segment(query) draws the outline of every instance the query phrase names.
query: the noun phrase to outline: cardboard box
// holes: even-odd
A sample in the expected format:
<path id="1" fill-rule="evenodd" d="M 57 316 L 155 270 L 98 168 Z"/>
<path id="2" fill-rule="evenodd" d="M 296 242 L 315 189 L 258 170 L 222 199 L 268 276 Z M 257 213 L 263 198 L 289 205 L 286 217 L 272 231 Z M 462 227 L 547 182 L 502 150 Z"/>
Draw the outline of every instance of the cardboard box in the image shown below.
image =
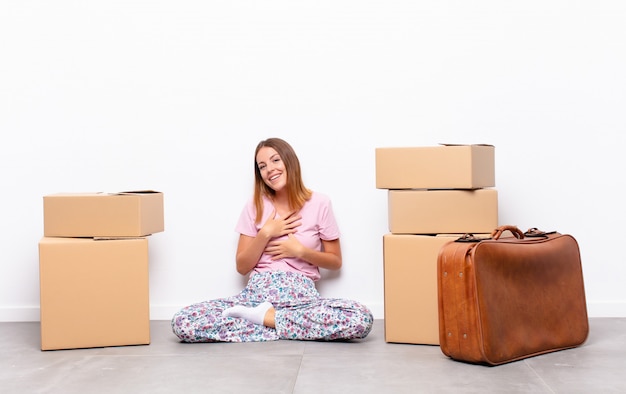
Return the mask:
<path id="1" fill-rule="evenodd" d="M 389 232 L 397 234 L 431 234 L 454 233 L 490 233 L 498 226 L 498 195 L 496 189 L 477 189 L 475 190 L 388 190 L 388 214 Z"/>
<path id="2" fill-rule="evenodd" d="M 437 270 L 437 258 L 439 250 L 443 245 L 460 237 L 462 235 L 415 235 L 387 234 L 383 237 L 384 265 L 384 310 L 385 342 L 435 345 L 439 345 Z"/>
<path id="3" fill-rule="evenodd" d="M 44 236 L 49 237 L 138 237 L 164 231 L 163 194 L 155 191 L 135 191 L 137 192 L 107 193 L 61 193 L 44 196 Z"/>
<path id="4" fill-rule="evenodd" d="M 150 344 L 148 249 L 148 242 L 146 238 L 108 240 L 99 240 L 87 238 L 55 238 L 43 237 L 39 243 L 40 277 L 41 349 L 46 350 L 131 345 Z"/>
<path id="5" fill-rule="evenodd" d="M 376 148 L 376 188 L 381 189 L 473 189 L 491 187 L 495 187 L 495 148 L 491 145 L 442 145 L 429 147 L 400 147 Z"/>

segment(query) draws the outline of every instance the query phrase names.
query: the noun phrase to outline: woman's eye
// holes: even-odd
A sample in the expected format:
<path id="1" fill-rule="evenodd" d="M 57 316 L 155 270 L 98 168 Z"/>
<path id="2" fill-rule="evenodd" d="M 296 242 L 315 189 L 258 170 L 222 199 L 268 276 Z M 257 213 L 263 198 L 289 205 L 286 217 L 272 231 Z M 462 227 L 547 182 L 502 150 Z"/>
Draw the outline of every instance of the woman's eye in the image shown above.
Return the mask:
<path id="1" fill-rule="evenodd" d="M 262 165 L 258 166 L 258 168 L 261 172 L 264 168 L 265 169 L 266 166 L 265 165 Z"/>

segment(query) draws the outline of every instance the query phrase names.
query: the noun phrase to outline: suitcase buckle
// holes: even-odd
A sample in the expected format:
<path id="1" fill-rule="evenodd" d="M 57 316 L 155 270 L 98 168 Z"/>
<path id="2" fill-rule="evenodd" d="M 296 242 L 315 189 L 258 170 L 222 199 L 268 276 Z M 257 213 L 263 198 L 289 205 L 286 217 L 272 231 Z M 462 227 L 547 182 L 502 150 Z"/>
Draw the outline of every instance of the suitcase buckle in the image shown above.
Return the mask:
<path id="1" fill-rule="evenodd" d="M 466 233 L 454 241 L 457 242 L 479 242 L 483 239 L 481 239 L 470 233 Z"/>
<path id="2" fill-rule="evenodd" d="M 553 234 L 557 232 L 556 231 L 546 232 L 534 227 L 529 229 L 524 233 L 525 238 L 526 237 L 547 237 L 549 234 Z"/>

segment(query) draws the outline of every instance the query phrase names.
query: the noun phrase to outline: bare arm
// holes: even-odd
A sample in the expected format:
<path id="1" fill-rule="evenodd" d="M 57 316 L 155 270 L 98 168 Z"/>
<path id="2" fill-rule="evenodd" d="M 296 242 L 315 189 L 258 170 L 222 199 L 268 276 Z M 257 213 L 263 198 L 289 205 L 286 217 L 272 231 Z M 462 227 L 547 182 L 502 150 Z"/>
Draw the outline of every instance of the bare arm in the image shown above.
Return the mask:
<path id="1" fill-rule="evenodd" d="M 240 234 L 236 256 L 236 269 L 241 275 L 245 275 L 253 269 L 257 263 L 264 250 L 266 245 L 270 238 L 266 236 L 263 236 L 259 233 L 256 237 L 252 237 Z"/>
<path id="2" fill-rule="evenodd" d="M 342 265 L 342 257 L 340 243 L 339 239 L 327 241 L 322 240 L 323 251 L 316 251 L 312 249 L 305 248 L 305 250 L 301 257 L 304 260 L 321 268 L 332 270 L 339 270 Z"/>

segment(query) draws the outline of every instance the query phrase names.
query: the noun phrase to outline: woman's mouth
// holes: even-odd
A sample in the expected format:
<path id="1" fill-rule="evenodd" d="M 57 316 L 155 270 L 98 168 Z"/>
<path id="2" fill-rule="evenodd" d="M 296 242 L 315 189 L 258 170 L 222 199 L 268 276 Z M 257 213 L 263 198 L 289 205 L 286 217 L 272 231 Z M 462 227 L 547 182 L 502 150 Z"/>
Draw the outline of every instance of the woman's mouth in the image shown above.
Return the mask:
<path id="1" fill-rule="evenodd" d="M 274 181 L 282 175 L 280 174 L 276 174 L 274 175 L 273 175 L 269 177 L 268 178 L 269 181 L 272 182 Z"/>

